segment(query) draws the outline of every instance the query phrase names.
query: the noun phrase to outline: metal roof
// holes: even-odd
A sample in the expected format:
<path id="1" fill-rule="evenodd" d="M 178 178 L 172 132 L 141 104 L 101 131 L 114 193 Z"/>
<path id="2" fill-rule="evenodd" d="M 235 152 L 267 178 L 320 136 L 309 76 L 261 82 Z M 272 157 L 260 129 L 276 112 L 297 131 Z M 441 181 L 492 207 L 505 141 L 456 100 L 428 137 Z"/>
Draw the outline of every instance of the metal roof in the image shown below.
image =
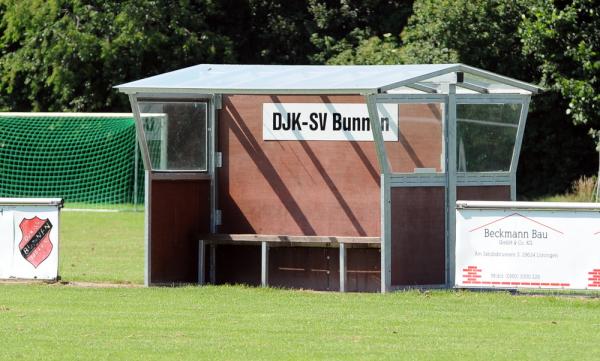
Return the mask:
<path id="1" fill-rule="evenodd" d="M 445 81 L 444 76 L 462 73 L 473 78 L 476 84 L 468 83 L 463 89 L 468 92 L 480 92 L 535 93 L 542 89 L 534 85 L 473 67 L 461 64 L 380 65 L 245 65 L 202 64 L 115 86 L 121 91 L 127 93 L 154 92 L 177 93 L 183 92 L 217 94 L 349 94 L 380 93 L 404 87 L 408 87 L 419 92 L 436 92 L 435 88 Z"/>

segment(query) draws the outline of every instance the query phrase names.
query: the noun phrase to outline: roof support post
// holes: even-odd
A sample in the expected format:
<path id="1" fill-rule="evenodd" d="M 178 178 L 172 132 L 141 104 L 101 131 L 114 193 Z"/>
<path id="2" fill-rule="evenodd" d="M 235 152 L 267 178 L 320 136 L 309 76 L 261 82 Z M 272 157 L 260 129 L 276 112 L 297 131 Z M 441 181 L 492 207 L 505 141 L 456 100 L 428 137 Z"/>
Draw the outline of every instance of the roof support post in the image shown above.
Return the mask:
<path id="1" fill-rule="evenodd" d="M 136 132 L 136 140 L 140 148 L 143 163 L 146 170 L 151 170 L 151 162 L 149 156 L 149 152 L 146 140 L 145 138 L 144 127 L 141 117 L 138 105 L 136 94 L 129 94 L 129 98 L 132 111 L 135 120 Z"/>
<path id="2" fill-rule="evenodd" d="M 346 287 L 347 265 L 347 257 L 346 244 L 342 242 L 342 243 L 339 244 L 339 283 L 340 281 L 339 287 L 339 291 L 342 292 L 346 292 Z"/>
<path id="3" fill-rule="evenodd" d="M 374 141 L 376 148 L 377 157 L 380 168 L 380 174 L 390 174 L 390 167 L 389 162 L 385 148 L 384 143 L 382 131 L 377 108 L 376 103 L 376 94 L 368 94 L 364 96 L 366 99 L 369 117 L 371 120 L 371 129 Z"/>
<path id="4" fill-rule="evenodd" d="M 511 184 L 511 200 L 516 202 L 516 175 L 518 164 L 521 148 L 528 112 L 530 100 L 530 96 L 524 96 L 523 98 L 520 115 L 512 158 L 511 160 L 510 171 L 512 181 Z"/>
<path id="5" fill-rule="evenodd" d="M 446 252 L 446 265 L 445 269 L 446 279 L 446 286 L 453 287 L 455 283 L 455 261 L 456 229 L 457 172 L 457 132 L 456 91 L 456 84 L 451 83 L 442 85 L 448 96 L 448 101 L 446 104 L 446 124 L 445 131 L 446 157 L 446 240 L 445 244 Z"/>
<path id="6" fill-rule="evenodd" d="M 367 104 L 373 137 L 376 148 L 377 156 L 380 168 L 380 195 L 381 249 L 381 292 L 386 294 L 391 288 L 391 202 L 390 173 L 391 169 L 385 148 L 376 102 L 377 98 L 376 94 L 365 94 Z"/>
<path id="7" fill-rule="evenodd" d="M 145 186 L 144 201 L 145 212 L 144 213 L 144 284 L 147 288 L 152 283 L 151 271 L 152 267 L 151 260 L 151 239 L 150 235 L 151 223 L 151 217 L 150 217 L 152 205 L 151 204 L 151 188 L 152 184 L 151 179 L 151 173 L 149 170 L 145 170 L 144 175 Z"/>

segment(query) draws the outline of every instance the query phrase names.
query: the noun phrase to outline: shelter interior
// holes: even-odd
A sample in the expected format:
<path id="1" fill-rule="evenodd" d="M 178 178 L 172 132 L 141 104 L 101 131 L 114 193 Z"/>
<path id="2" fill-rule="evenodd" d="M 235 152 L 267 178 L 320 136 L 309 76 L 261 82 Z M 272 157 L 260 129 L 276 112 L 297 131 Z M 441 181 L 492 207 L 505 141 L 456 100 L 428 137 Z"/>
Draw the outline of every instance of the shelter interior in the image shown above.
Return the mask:
<path id="1" fill-rule="evenodd" d="M 324 290 L 361 291 L 386 291 L 409 286 L 453 286 L 454 276 L 455 209 L 457 200 L 515 200 L 516 171 L 530 97 L 541 89 L 530 84 L 461 64 L 368 66 L 273 66 L 204 64 L 117 86 L 130 97 L 146 171 L 146 284 L 197 283 L 241 283 Z"/>

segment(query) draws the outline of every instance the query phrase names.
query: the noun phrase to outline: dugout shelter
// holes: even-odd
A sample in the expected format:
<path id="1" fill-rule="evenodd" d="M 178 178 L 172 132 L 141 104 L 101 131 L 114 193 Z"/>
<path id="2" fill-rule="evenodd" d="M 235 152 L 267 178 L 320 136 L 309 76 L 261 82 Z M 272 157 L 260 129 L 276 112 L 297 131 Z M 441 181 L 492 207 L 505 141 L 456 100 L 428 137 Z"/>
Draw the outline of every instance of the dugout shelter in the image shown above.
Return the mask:
<path id="1" fill-rule="evenodd" d="M 388 291 L 409 286 L 445 286 L 454 285 L 455 213 L 457 200 L 515 200 L 517 164 L 531 95 L 541 90 L 536 86 L 464 64 L 347 66 L 226 65 L 202 64 L 116 86 L 129 97 L 136 122 L 146 173 L 146 284 L 199 283 L 243 283 L 325 290 L 358 291 Z"/>

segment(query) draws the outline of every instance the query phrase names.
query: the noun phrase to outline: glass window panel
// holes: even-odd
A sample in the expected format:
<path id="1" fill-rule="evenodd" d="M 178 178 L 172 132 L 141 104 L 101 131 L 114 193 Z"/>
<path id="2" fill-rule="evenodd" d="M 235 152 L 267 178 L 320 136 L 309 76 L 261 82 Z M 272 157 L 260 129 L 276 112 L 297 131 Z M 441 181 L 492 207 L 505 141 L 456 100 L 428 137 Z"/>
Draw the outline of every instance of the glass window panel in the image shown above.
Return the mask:
<path id="1" fill-rule="evenodd" d="M 444 172 L 444 138 L 443 133 L 444 103 L 400 103 L 398 105 L 399 127 L 398 142 L 385 142 L 386 151 L 390 161 L 392 172 L 403 173 L 435 173 Z"/>
<path id="2" fill-rule="evenodd" d="M 457 171 L 462 172 L 476 172 L 509 171 L 513 154 L 522 104 L 457 104 Z"/>
<path id="3" fill-rule="evenodd" d="M 184 170 L 207 171 L 207 102 L 139 102 L 140 114 L 148 147 L 152 170 Z"/>

